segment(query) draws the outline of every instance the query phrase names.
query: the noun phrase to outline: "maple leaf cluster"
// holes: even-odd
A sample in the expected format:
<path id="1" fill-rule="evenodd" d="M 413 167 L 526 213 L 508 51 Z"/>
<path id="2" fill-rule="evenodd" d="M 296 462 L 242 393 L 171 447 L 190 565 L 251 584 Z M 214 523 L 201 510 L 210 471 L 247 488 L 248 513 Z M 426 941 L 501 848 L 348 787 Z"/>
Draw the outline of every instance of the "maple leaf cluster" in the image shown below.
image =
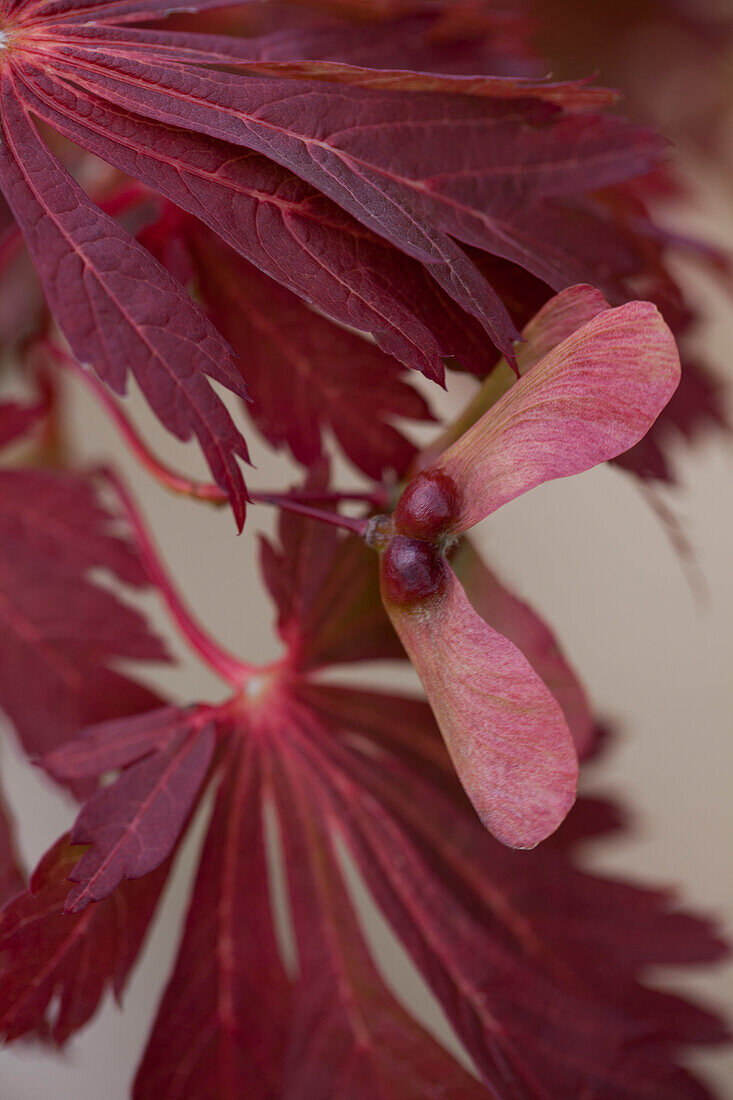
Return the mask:
<path id="1" fill-rule="evenodd" d="M 654 224 L 649 207 L 664 175 L 665 141 L 611 110 L 617 95 L 589 81 L 546 81 L 524 10 L 485 2 L 310 0 L 232 5 L 197 0 L 170 19 L 170 0 L 0 0 L 0 345 L 12 395 L 0 403 L 0 445 L 10 457 L 0 472 L 0 704 L 28 756 L 82 803 L 72 829 L 46 853 L 25 886 L 8 811 L 0 816 L 0 1035 L 66 1041 L 92 1018 L 108 988 L 121 997 L 192 818 L 210 797 L 208 827 L 176 961 L 133 1086 L 136 1100 L 333 1097 L 694 1098 L 710 1095 L 677 1058 L 681 1044 L 723 1042 L 728 1032 L 714 1013 L 644 984 L 649 965 L 717 961 L 727 950 L 708 922 L 679 910 L 672 896 L 579 871 L 576 845 L 620 825 L 616 808 L 575 796 L 579 762 L 600 750 L 600 735 L 581 686 L 548 627 L 503 586 L 466 538 L 469 528 L 531 487 L 614 459 L 642 478 L 670 478 L 667 441 L 723 421 L 717 383 L 685 347 L 696 318 L 669 269 L 676 250 L 694 247 L 711 267 L 726 267 L 716 250 L 677 239 Z M 278 540 L 261 542 L 261 574 L 276 607 L 283 658 L 262 667 L 228 653 L 187 611 L 128 492 L 113 472 L 63 469 L 67 447 L 58 399 L 67 370 L 83 378 L 143 465 L 170 489 L 230 507 L 241 531 L 249 504 L 281 507 Z M 442 1007 L 466 1053 L 466 1069 L 411 1017 L 375 963 L 350 880 L 358 874 Z M 181 635 L 230 687 L 224 703 L 165 699 L 121 667 L 169 660 L 134 599 L 145 588 L 158 594 Z M 166 430 L 200 445 L 214 481 L 199 484 L 156 459 L 120 404 L 131 374 Z M 303 485 L 273 493 L 244 485 L 242 419 L 307 470 Z M 468 408 L 419 450 L 409 428 L 440 419 L 409 371 L 442 385 L 458 370 L 478 380 Z M 428 698 L 363 688 L 345 669 L 410 657 Z M 364 477 L 366 488 L 343 494 L 330 485 L 329 454 L 341 452 Z M 295 958 L 282 948 L 281 921 L 290 922 Z M 287 895 L 278 912 L 276 848 Z"/>

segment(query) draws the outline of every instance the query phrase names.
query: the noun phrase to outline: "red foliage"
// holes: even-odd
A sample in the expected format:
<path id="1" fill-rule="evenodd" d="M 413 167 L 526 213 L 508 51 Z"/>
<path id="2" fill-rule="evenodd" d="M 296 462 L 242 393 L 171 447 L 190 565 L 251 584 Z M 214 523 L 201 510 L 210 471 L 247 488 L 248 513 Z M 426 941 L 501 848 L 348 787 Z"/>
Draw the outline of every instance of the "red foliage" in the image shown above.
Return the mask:
<path id="1" fill-rule="evenodd" d="M 265 668 L 240 662 L 193 622 L 116 476 L 8 466 L 0 471 L 0 704 L 30 758 L 84 801 L 69 835 L 53 845 L 24 887 L 10 821 L 0 804 L 0 1035 L 66 1041 L 93 1017 L 107 988 L 121 997 L 192 815 L 213 806 L 177 956 L 133 1089 L 136 1100 L 535 1098 L 693 1100 L 710 1095 L 678 1062 L 679 1046 L 727 1039 L 724 1023 L 705 1009 L 645 984 L 649 966 L 719 960 L 726 950 L 708 922 L 679 910 L 673 896 L 579 870 L 577 843 L 619 827 L 616 807 L 574 798 L 578 764 L 603 746 L 581 685 L 547 625 L 507 590 L 464 538 L 472 524 L 538 483 L 614 459 L 641 477 L 670 478 L 666 442 L 723 423 L 721 394 L 707 366 L 683 354 L 682 384 L 672 332 L 684 346 L 697 318 L 670 271 L 680 249 L 725 275 L 727 258 L 657 227 L 650 212 L 667 184 L 665 139 L 609 111 L 617 94 L 588 80 L 543 80 L 526 5 L 420 0 L 250 2 L 219 12 L 220 0 L 197 0 L 169 21 L 173 0 L 0 0 L 0 355 L 12 366 L 0 406 L 0 447 L 24 440 L 32 463 L 60 464 L 68 458 L 57 371 L 63 363 L 123 396 L 131 374 L 162 424 L 179 439 L 197 438 L 216 484 L 198 484 L 156 460 L 113 397 L 103 402 L 138 458 L 171 489 L 231 507 L 241 531 L 248 503 L 281 507 L 278 540 L 261 542 L 261 574 L 275 606 L 284 657 Z M 183 636 L 232 689 L 223 703 L 167 704 L 125 665 L 167 659 L 134 600 L 146 588 L 158 592 Z M 468 1071 L 413 1019 L 375 961 L 353 888 L 359 878 L 441 1006 L 472 1063 Z M 249 456 L 238 419 L 245 408 L 258 432 L 308 471 L 303 485 L 280 493 L 246 488 L 239 462 Z M 410 368 L 443 385 L 447 366 L 482 380 L 466 412 L 420 452 L 414 429 L 441 416 Z M 348 668 L 411 658 L 429 699 L 362 685 Z M 342 494 L 328 484 L 333 439 L 368 485 Z M 582 38 L 563 26 L 567 56 Z M 215 384 L 245 401 L 226 404 Z M 618 4 L 612 26 L 634 14 Z"/>
<path id="2" fill-rule="evenodd" d="M 163 423 L 182 440 L 197 436 L 218 484 L 229 493 L 239 525 L 244 522 L 245 490 L 235 455 L 248 456 L 242 439 L 206 376 L 243 395 L 246 388 L 225 344 L 178 285 L 108 217 L 96 209 L 38 137 L 29 117 L 31 111 L 197 215 L 206 207 L 205 220 L 216 232 L 222 219 L 224 238 L 257 263 L 260 251 L 231 231 L 232 201 L 253 201 L 268 216 L 271 202 L 258 186 L 243 149 L 267 158 L 316 189 L 370 231 L 421 263 L 451 300 L 480 322 L 497 346 L 511 359 L 517 332 L 501 299 L 456 241 L 515 262 L 556 287 L 578 280 L 578 267 L 560 258 L 544 227 L 561 240 L 565 229 L 559 201 L 639 174 L 656 163 L 661 145 L 655 136 L 603 115 L 570 113 L 554 105 L 552 86 L 499 79 L 488 91 L 445 79 L 436 90 L 415 95 L 409 82 L 373 90 L 331 81 L 308 83 L 297 66 L 280 77 L 231 73 L 204 67 L 252 54 L 213 37 L 111 27 L 110 21 L 156 16 L 166 5 L 109 4 L 101 7 L 82 3 L 6 5 L 3 33 L 9 41 L 2 67 L 2 123 L 5 136 L 0 159 L 0 185 L 28 243 L 53 312 L 79 360 L 89 363 L 116 392 L 124 392 L 128 365 Z M 584 88 L 560 96 L 585 107 Z M 334 296 L 330 273 L 323 271 L 327 295 Z M 231 186 L 226 183 L 229 161 L 235 162 Z M 311 284 L 308 296 L 323 299 Z M 276 250 L 278 266 L 287 258 Z"/>
<path id="3" fill-rule="evenodd" d="M 92 845 L 68 876 L 77 885 L 70 891 L 65 908 L 70 913 L 80 912 L 92 901 L 104 900 L 124 878 L 135 879 L 158 867 L 173 849 L 197 796 L 210 764 L 214 747 L 213 726 L 184 723 L 170 737 L 166 744 L 139 760 L 130 761 L 127 751 L 125 769 L 116 781 L 95 793 L 78 816 L 71 833 L 71 844 Z M 119 760 L 114 760 L 113 766 L 119 766 Z M 116 734 L 108 729 L 108 736 Z"/>
<path id="4" fill-rule="evenodd" d="M 343 874 L 342 845 L 365 878 L 383 912 L 433 989 L 493 1095 L 573 1095 L 586 1086 L 605 1096 L 701 1097 L 704 1093 L 674 1062 L 672 1052 L 680 1041 L 717 1042 L 725 1033 L 713 1015 L 638 983 L 640 972 L 650 963 L 713 960 L 724 950 L 706 923 L 671 910 L 669 896 L 587 875 L 572 866 L 572 849 L 578 838 L 609 827 L 605 807 L 589 805 L 567 835 L 533 853 L 512 853 L 485 833 L 463 796 L 426 704 L 414 698 L 322 683 L 297 663 L 297 648 L 278 665 L 251 672 L 231 702 L 205 711 L 198 728 L 218 731 L 215 804 L 176 965 L 136 1081 L 135 1096 L 235 1097 L 245 1081 L 253 1096 L 361 1095 L 367 1087 L 386 1096 L 487 1094 L 404 1012 L 371 961 Z M 107 900 L 65 917 L 63 896 L 89 860 L 64 847 L 46 856 L 27 893 L 7 907 L 0 942 L 0 963 L 12 980 L 2 985 L 1 1018 L 8 1036 L 41 1027 L 52 991 L 62 999 L 52 1034 L 60 1043 L 91 1014 L 105 981 L 120 986 L 142 937 L 170 849 L 190 806 L 174 801 L 158 828 L 159 848 L 140 844 L 146 867 L 130 862 L 119 870 L 133 878 L 160 862 L 160 870 L 119 887 Z M 124 765 L 116 786 L 127 791 L 126 814 L 150 801 L 139 779 L 139 755 L 159 773 L 161 748 L 197 715 L 169 709 L 143 718 L 98 727 L 51 755 L 54 773 L 64 777 Z M 315 557 L 327 568 L 351 542 L 312 522 L 285 519 L 287 549 L 271 559 L 270 582 L 304 607 L 318 602 L 323 591 L 305 565 Z M 281 839 L 297 955 L 296 974 L 281 962 L 271 900 L 274 888 L 268 819 Z M 136 889 L 146 891 L 134 910 L 138 921 L 123 944 L 112 936 L 112 914 Z M 95 795 L 80 816 L 89 821 L 87 842 L 107 839 L 103 821 L 94 821 Z M 345 647 L 361 627 L 337 619 L 331 636 Z M 77 979 L 81 945 L 97 953 L 81 987 Z M 30 1000 L 21 995 L 30 982 L 37 991 Z"/>
<path id="5" fill-rule="evenodd" d="M 193 257 L 200 291 L 217 326 L 246 362 L 250 400 L 249 412 L 261 432 L 273 446 L 287 444 L 296 460 L 308 468 L 323 456 L 323 434 L 330 429 L 347 457 L 369 477 L 378 481 L 390 471 L 403 476 L 417 450 L 393 424 L 397 419 L 426 420 L 431 418 L 427 403 L 406 380 L 398 361 L 348 330 L 336 326 L 306 306 L 304 302 L 226 249 L 212 235 L 193 235 Z"/>
<path id="6" fill-rule="evenodd" d="M 145 573 L 130 543 L 114 531 L 114 515 L 99 503 L 92 481 L 65 472 L 0 470 L 0 541 L 3 549 L 0 558 L 0 691 L 3 707 L 30 756 L 52 749 L 88 723 L 147 709 L 157 700 L 154 693 L 114 667 L 117 659 L 166 660 L 165 650 L 138 612 L 88 575 L 90 568 L 100 570 L 137 589 L 147 584 Z"/>
<path id="7" fill-rule="evenodd" d="M 167 866 L 135 882 L 128 882 L 102 904 L 70 917 L 65 911 L 64 900 L 68 890 L 68 876 L 82 852 L 64 836 L 45 855 L 32 875 L 28 891 L 12 900 L 0 913 L 0 972 L 2 979 L 2 1003 L 0 1007 L 0 1029 L 9 1041 L 29 1033 L 47 1034 L 60 1045 L 94 1016 L 105 990 L 110 986 L 119 998 L 138 954 L 167 876 Z"/>

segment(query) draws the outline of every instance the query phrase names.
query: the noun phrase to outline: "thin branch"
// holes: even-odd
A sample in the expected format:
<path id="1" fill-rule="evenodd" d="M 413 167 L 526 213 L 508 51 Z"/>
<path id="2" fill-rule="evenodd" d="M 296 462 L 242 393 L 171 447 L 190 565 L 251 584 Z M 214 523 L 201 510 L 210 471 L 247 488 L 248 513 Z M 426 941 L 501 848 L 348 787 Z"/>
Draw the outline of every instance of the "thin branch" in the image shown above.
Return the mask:
<path id="1" fill-rule="evenodd" d="M 269 504 L 285 511 L 291 512 L 348 530 L 357 534 L 361 537 L 365 535 L 369 520 L 368 518 L 356 518 L 344 516 L 334 512 L 325 511 L 297 501 L 290 496 L 257 494 L 252 494 L 252 499 L 260 503 Z"/>
<path id="2" fill-rule="evenodd" d="M 389 505 L 389 493 L 383 486 L 379 485 L 372 490 L 362 491 L 321 490 L 313 489 L 290 489 L 286 492 L 274 490 L 260 490 L 254 491 L 250 494 L 252 501 L 268 503 L 273 498 L 302 502 L 328 503 L 353 502 L 366 503 L 376 508 L 383 509 Z"/>
<path id="3" fill-rule="evenodd" d="M 144 440 L 117 402 L 95 375 L 81 366 L 76 359 L 54 343 L 45 341 L 52 353 L 78 376 L 104 407 L 118 429 L 128 448 L 141 464 L 164 487 L 178 494 L 219 506 L 228 504 L 228 496 L 218 485 L 189 478 L 177 472 L 152 453 Z M 330 523 L 362 534 L 367 521 L 304 507 L 306 502 L 337 503 L 344 501 L 364 502 L 381 509 L 387 505 L 387 493 L 381 486 L 372 491 L 290 490 L 286 493 L 279 491 L 253 491 L 248 494 L 251 502 L 272 505 Z M 302 501 L 304 508 L 299 507 Z"/>
<path id="4" fill-rule="evenodd" d="M 79 377 L 100 403 L 113 421 L 128 448 L 144 468 L 153 475 L 158 482 L 173 492 L 221 506 L 229 502 L 227 494 L 215 484 L 196 481 L 178 473 L 152 453 L 143 439 L 117 402 L 92 372 L 82 367 L 74 357 L 51 341 L 45 341 L 46 345 L 53 354 Z"/>
<path id="5" fill-rule="evenodd" d="M 140 513 L 131 496 L 116 474 L 110 470 L 104 470 L 104 475 L 116 493 L 135 535 L 138 548 L 150 579 L 157 587 L 181 633 L 201 659 L 228 682 L 240 686 L 256 671 L 256 667 L 246 663 L 223 648 L 194 618 L 173 584 L 154 544 Z"/>

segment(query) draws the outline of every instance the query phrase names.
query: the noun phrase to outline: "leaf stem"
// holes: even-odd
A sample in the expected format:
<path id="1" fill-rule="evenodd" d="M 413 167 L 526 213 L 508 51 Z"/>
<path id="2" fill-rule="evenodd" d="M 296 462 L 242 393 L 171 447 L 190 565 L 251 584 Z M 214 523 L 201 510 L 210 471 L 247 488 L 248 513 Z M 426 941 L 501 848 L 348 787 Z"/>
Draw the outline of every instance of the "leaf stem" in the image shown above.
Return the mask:
<path id="1" fill-rule="evenodd" d="M 310 502 L 321 503 L 338 503 L 344 501 L 368 503 L 374 507 L 382 509 L 389 505 L 389 494 L 383 486 L 379 485 L 372 490 L 362 491 L 321 490 L 313 489 L 290 489 L 285 493 L 275 490 L 258 490 L 251 493 L 252 500 L 259 503 L 269 503 L 272 498 L 306 503 Z"/>
<path id="2" fill-rule="evenodd" d="M 167 572 L 139 511 L 130 494 L 114 471 L 105 468 L 103 474 L 116 493 L 134 533 L 139 551 L 150 580 L 157 588 L 167 606 L 169 612 L 187 641 L 204 662 L 228 682 L 239 687 L 257 671 L 256 667 L 241 660 L 226 650 L 194 619 L 174 585 Z"/>
<path id="3" fill-rule="evenodd" d="M 178 494 L 219 506 L 228 504 L 228 496 L 218 485 L 189 478 L 177 472 L 152 453 L 137 430 L 104 385 L 88 370 L 81 366 L 75 358 L 53 342 L 45 341 L 46 345 L 58 359 L 78 376 L 101 403 L 119 431 L 128 448 L 141 464 L 164 487 Z M 387 493 L 381 486 L 371 491 L 291 490 L 286 493 L 265 490 L 248 492 L 251 502 L 272 505 L 362 533 L 367 521 L 305 507 L 305 502 L 336 503 L 343 501 L 359 501 L 381 509 L 387 505 Z"/>
<path id="4" fill-rule="evenodd" d="M 252 494 L 252 499 L 259 503 L 270 504 L 283 510 L 307 517 L 351 531 L 363 538 L 369 522 L 369 518 L 357 518 L 344 516 L 338 513 L 325 511 L 294 499 L 289 495 L 280 495 Z"/>
<path id="5" fill-rule="evenodd" d="M 62 363 L 73 371 L 94 395 L 113 421 L 129 450 L 146 470 L 153 475 L 158 482 L 173 492 L 209 502 L 218 506 L 228 503 L 228 496 L 219 486 L 190 479 L 178 473 L 153 454 L 121 408 L 105 387 L 90 370 L 86 369 L 71 355 L 52 341 L 45 341 L 47 347 Z"/>

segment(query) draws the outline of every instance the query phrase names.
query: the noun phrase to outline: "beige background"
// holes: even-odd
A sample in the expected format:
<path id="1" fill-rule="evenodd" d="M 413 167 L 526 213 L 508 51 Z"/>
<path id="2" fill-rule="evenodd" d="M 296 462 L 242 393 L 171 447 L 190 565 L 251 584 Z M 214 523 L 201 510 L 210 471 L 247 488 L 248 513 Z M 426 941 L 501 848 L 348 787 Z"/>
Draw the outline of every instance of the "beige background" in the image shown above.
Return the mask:
<path id="1" fill-rule="evenodd" d="M 717 435 L 690 451 L 680 447 L 678 469 L 683 488 L 665 497 L 683 521 L 708 593 L 696 595 L 661 525 L 630 478 L 610 468 L 539 488 L 482 525 L 479 538 L 505 578 L 549 619 L 585 680 L 598 713 L 618 725 L 620 733 L 612 753 L 586 777 L 587 786 L 622 795 L 637 819 L 633 836 L 596 844 L 586 857 L 591 866 L 661 884 L 673 884 L 700 909 L 725 921 L 730 932 L 733 907 L 731 774 L 733 770 L 733 447 Z M 68 412 L 86 457 L 115 457 L 126 468 L 173 571 L 201 618 L 245 658 L 266 662 L 279 652 L 271 626 L 271 609 L 260 588 L 254 566 L 256 531 L 270 529 L 272 516 L 265 507 L 253 509 L 245 534 L 237 540 L 229 517 L 168 496 L 125 459 L 101 411 L 75 387 Z M 36 1048 L 13 1048 L 0 1055 L 0 1096 L 6 1100 L 124 1100 L 173 953 L 189 873 L 179 873 L 127 994 L 124 1014 L 109 1002 L 96 1022 L 72 1042 L 60 1060 Z M 18 815 L 22 851 L 30 866 L 72 820 L 74 809 L 6 744 L 2 745 L 3 781 Z M 441 1014 L 372 909 L 368 912 L 378 954 L 401 994 L 443 1038 L 447 1035 Z M 732 378 L 733 315 L 730 299 L 706 280 L 693 274 L 695 291 L 715 315 L 706 335 L 723 375 Z M 729 183 L 703 175 L 695 223 L 733 244 Z M 221 697 L 222 687 L 180 649 L 181 665 L 164 673 L 164 684 L 182 700 Z M 672 981 L 726 1009 L 733 1007 L 733 968 L 674 973 Z M 733 1098 L 733 1053 L 696 1055 L 695 1063 L 725 1098 Z M 252 432 L 253 455 L 260 468 L 249 478 L 254 488 L 286 484 L 289 466 L 258 446 Z M 140 402 L 134 399 L 134 410 L 162 453 L 189 470 L 203 472 L 193 451 L 161 438 Z M 189 864 L 195 857 L 195 837 L 185 856 Z"/>

